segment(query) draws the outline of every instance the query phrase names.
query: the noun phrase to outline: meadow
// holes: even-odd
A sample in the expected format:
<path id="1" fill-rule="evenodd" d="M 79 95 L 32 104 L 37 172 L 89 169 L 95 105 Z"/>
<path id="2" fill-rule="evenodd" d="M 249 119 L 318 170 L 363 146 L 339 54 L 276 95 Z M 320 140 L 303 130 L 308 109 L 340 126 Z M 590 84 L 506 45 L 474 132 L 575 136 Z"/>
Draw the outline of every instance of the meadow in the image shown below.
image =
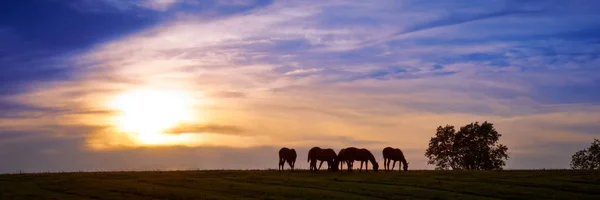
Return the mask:
<path id="1" fill-rule="evenodd" d="M 160 199 L 172 199 L 176 200 L 193 199 L 342 199 L 346 200 L 357 199 L 600 199 L 600 171 L 551 170 L 515 170 L 493 171 L 450 171 L 410 170 L 406 172 L 342 172 L 330 172 L 322 171 L 315 173 L 302 170 L 279 172 L 275 170 L 250 170 L 244 171 L 224 170 L 212 171 L 159 171 L 137 172 L 84 172 L 62 173 L 12 174 L 0 175 L 0 199 Z"/>

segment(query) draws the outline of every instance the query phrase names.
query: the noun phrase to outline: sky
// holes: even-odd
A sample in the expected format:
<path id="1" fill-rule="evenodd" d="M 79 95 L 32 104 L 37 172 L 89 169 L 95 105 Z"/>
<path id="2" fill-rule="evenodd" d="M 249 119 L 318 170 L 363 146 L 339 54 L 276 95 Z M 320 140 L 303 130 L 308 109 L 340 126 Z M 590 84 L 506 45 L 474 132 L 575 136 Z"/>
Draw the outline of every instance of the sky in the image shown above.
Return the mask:
<path id="1" fill-rule="evenodd" d="M 487 0 L 444 1 L 424 0 L 330 1 L 220 0 L 9 0 L 1 3 L 0 12 L 0 173 L 64 171 L 212 169 L 264 169 L 277 167 L 278 151 L 281 147 L 295 148 L 299 152 L 296 168 L 308 168 L 305 155 L 312 146 L 338 150 L 350 146 L 368 148 L 381 163 L 381 149 L 390 146 L 402 149 L 410 164 L 408 169 L 434 169 L 426 164 L 425 149 L 438 126 L 452 125 L 459 127 L 474 122 L 490 121 L 502 135 L 499 142 L 508 146 L 507 169 L 569 168 L 570 156 L 600 137 L 600 16 L 600 2 L 593 0 Z"/>

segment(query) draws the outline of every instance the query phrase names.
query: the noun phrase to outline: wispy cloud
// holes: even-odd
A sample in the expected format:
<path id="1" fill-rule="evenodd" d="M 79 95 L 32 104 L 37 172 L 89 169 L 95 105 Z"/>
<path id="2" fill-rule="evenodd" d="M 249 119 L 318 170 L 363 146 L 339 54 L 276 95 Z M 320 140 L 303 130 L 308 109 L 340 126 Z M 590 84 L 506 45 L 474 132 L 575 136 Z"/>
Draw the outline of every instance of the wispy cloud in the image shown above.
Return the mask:
<path id="1" fill-rule="evenodd" d="M 243 129 L 235 126 L 217 125 L 207 125 L 181 124 L 177 126 L 169 129 L 164 132 L 167 133 L 173 134 L 192 133 L 206 133 L 204 132 L 213 133 L 237 134 L 243 132 Z"/>
<path id="2" fill-rule="evenodd" d="M 179 3 L 195 3 L 195 0 L 74 0 L 65 2 L 72 7 L 83 12 L 90 12 L 95 13 L 110 12 L 113 10 L 124 12 L 139 8 L 162 12 L 167 11 L 171 7 Z"/>
<path id="3" fill-rule="evenodd" d="M 154 10 L 163 11 L 167 10 L 168 8 L 179 2 L 181 2 L 181 0 L 144 0 L 142 1 L 137 3 L 137 5 L 142 7 L 149 8 Z"/>
<path id="4" fill-rule="evenodd" d="M 257 2 L 255 1 L 257 0 L 217 0 L 217 2 L 219 5 L 230 6 L 244 6 L 251 5 Z"/>

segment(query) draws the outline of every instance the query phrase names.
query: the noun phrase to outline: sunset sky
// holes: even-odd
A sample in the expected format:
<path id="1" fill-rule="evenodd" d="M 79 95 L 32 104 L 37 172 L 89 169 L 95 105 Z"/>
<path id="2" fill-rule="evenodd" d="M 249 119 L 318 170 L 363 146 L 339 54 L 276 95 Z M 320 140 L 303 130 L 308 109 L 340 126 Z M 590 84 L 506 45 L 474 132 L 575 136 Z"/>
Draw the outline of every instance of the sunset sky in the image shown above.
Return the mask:
<path id="1" fill-rule="evenodd" d="M 449 124 L 459 127 L 475 121 L 493 123 L 502 136 L 499 142 L 508 145 L 507 169 L 542 168 L 568 168 L 572 153 L 588 146 L 595 137 L 600 138 L 600 9 L 598 0 L 492 0 L 438 1 L 428 0 L 326 1 L 308 0 L 286 1 L 244 0 L 9 0 L 0 2 L 0 173 L 54 171 L 209 169 L 256 169 L 277 168 L 278 149 L 284 146 L 298 150 L 297 168 L 307 168 L 306 155 L 310 147 L 333 148 L 336 152 L 347 146 L 367 148 L 382 162 L 381 150 L 388 145 L 402 149 L 410 163 L 409 169 L 434 169 L 426 164 L 425 149 L 437 126 Z"/>

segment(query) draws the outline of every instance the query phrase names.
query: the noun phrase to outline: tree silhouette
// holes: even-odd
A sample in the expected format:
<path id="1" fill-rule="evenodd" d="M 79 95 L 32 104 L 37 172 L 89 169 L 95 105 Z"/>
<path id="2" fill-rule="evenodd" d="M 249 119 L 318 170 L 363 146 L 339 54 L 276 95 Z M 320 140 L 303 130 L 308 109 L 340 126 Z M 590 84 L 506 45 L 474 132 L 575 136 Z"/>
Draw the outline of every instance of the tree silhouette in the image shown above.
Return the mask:
<path id="1" fill-rule="evenodd" d="M 587 170 L 600 169 L 600 140 L 596 139 L 594 139 L 594 140 L 588 148 L 581 150 L 577 151 L 572 157 L 571 166 L 574 169 L 580 169 Z"/>
<path id="2" fill-rule="evenodd" d="M 481 124 L 477 122 L 465 125 L 457 133 L 453 125 L 446 125 L 445 127 L 439 126 L 437 129 L 436 136 L 430 139 L 429 146 L 424 155 L 429 159 L 427 164 L 434 164 L 438 170 L 443 169 L 489 170 L 494 170 L 501 169 L 506 163 L 504 161 L 510 157 L 506 154 L 508 149 L 504 144 L 498 144 L 498 140 L 502 136 L 494 129 L 493 124 L 486 121 Z"/>

